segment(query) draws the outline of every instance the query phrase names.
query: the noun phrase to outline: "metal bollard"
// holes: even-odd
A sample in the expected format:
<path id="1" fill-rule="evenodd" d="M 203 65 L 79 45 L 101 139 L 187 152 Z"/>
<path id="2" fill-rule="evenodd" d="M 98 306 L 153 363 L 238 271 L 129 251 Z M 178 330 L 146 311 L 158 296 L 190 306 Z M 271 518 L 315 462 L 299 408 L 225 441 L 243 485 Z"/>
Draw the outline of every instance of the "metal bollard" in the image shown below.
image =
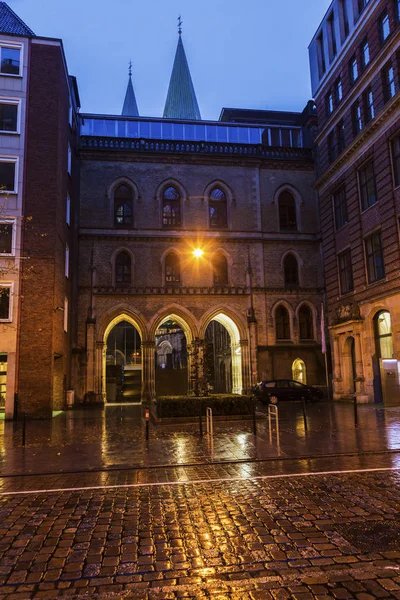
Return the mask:
<path id="1" fill-rule="evenodd" d="M 257 397 L 253 396 L 252 409 L 253 428 L 253 434 L 256 435 L 257 435 L 256 413 L 256 398 Z"/>
<path id="2" fill-rule="evenodd" d="M 303 415 L 304 427 L 305 431 L 308 431 L 307 419 L 305 401 L 304 396 L 302 399 L 302 407 Z"/>
<path id="3" fill-rule="evenodd" d="M 354 396 L 353 404 L 354 414 L 354 419 L 355 427 L 359 426 L 358 425 L 358 412 L 357 399 L 355 394 Z"/>
<path id="4" fill-rule="evenodd" d="M 26 414 L 24 411 L 23 416 L 23 420 L 22 427 L 23 425 L 22 432 L 22 447 L 25 447 L 26 437 Z"/>
<path id="5" fill-rule="evenodd" d="M 147 408 L 145 409 L 145 413 L 146 431 L 146 440 L 149 440 L 149 409 Z"/>
<path id="6" fill-rule="evenodd" d="M 200 398 L 199 399 L 199 431 L 200 437 L 203 437 L 202 417 L 202 402 Z"/>
<path id="7" fill-rule="evenodd" d="M 207 430 L 207 434 L 212 440 L 213 436 L 213 426 L 212 409 L 209 407 L 207 407 L 206 410 L 206 418 Z"/>

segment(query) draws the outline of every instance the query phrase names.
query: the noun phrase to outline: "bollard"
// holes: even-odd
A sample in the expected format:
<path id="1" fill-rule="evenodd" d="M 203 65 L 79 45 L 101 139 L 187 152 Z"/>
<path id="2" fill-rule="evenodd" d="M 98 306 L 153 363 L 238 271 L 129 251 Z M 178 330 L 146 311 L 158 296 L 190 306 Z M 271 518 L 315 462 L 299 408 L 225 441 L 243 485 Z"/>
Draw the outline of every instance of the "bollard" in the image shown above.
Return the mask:
<path id="1" fill-rule="evenodd" d="M 253 428 L 253 434 L 256 435 L 257 435 L 256 415 L 256 398 L 257 397 L 253 396 L 252 409 Z"/>
<path id="2" fill-rule="evenodd" d="M 123 410 L 122 410 L 123 408 L 121 404 L 120 409 L 120 421 L 121 425 L 123 421 Z"/>
<path id="3" fill-rule="evenodd" d="M 202 402 L 200 398 L 199 399 L 199 433 L 200 437 L 203 437 L 202 418 Z"/>
<path id="4" fill-rule="evenodd" d="M 355 394 L 354 396 L 353 406 L 354 410 L 354 419 L 355 427 L 359 426 L 358 425 L 358 414 L 357 399 Z"/>
<path id="5" fill-rule="evenodd" d="M 302 409 L 303 413 L 304 427 L 305 431 L 308 431 L 307 418 L 306 412 L 305 401 L 304 396 L 302 399 Z"/>
<path id="6" fill-rule="evenodd" d="M 24 411 L 23 416 L 23 421 L 22 438 L 22 446 L 25 447 L 26 435 L 26 414 Z"/>
<path id="7" fill-rule="evenodd" d="M 149 408 L 146 408 L 145 411 L 146 430 L 146 440 L 149 440 Z"/>

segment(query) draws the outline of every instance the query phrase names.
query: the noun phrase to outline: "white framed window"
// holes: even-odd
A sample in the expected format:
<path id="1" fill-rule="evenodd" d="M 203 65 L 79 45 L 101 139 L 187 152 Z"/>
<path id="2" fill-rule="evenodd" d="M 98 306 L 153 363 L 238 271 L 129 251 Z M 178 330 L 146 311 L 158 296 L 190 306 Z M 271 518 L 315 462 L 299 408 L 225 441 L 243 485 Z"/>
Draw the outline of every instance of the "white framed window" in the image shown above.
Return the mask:
<path id="1" fill-rule="evenodd" d="M 71 128 L 72 128 L 73 124 L 73 111 L 71 103 L 69 104 L 68 121 Z"/>
<path id="2" fill-rule="evenodd" d="M 68 142 L 68 156 L 67 171 L 70 176 L 71 174 L 72 156 L 72 152 L 70 144 Z"/>
<path id="3" fill-rule="evenodd" d="M 17 187 L 18 158 L 6 157 L 0 157 L 0 193 L 17 193 L 18 190 Z"/>
<path id="4" fill-rule="evenodd" d="M 12 44 L 0 41 L 0 75 L 5 76 L 9 76 L 20 77 L 22 74 L 22 44 Z"/>
<path id="5" fill-rule="evenodd" d="M 65 246 L 65 277 L 68 278 L 69 278 L 69 247 L 67 243 Z"/>
<path id="6" fill-rule="evenodd" d="M 0 219 L 0 256 L 13 256 L 15 253 L 15 221 L 10 219 Z"/>
<path id="7" fill-rule="evenodd" d="M 69 227 L 70 225 L 71 207 L 71 202 L 70 197 L 68 192 L 67 191 L 66 202 L 66 223 Z"/>
<path id="8" fill-rule="evenodd" d="M 0 322 L 12 322 L 12 293 L 13 287 L 12 283 L 0 283 Z"/>
<path id="9" fill-rule="evenodd" d="M 0 97 L 0 133 L 5 133 L 9 134 L 14 133 L 20 133 L 20 100 L 16 99 Z"/>
<path id="10" fill-rule="evenodd" d="M 69 308 L 69 304 L 68 299 L 69 298 L 65 297 L 64 302 L 64 321 L 63 325 L 64 329 L 64 332 L 68 332 L 68 326 Z"/>

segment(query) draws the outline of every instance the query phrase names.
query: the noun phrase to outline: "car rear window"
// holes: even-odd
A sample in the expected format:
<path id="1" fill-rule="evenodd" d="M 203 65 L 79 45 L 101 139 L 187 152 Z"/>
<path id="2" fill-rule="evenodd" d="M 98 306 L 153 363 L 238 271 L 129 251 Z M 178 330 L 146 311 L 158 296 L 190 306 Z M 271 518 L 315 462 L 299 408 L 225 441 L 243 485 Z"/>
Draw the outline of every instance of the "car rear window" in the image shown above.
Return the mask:
<path id="1" fill-rule="evenodd" d="M 264 383 L 264 387 L 272 388 L 276 386 L 276 382 L 274 381 L 270 381 L 272 382 L 266 382 Z"/>

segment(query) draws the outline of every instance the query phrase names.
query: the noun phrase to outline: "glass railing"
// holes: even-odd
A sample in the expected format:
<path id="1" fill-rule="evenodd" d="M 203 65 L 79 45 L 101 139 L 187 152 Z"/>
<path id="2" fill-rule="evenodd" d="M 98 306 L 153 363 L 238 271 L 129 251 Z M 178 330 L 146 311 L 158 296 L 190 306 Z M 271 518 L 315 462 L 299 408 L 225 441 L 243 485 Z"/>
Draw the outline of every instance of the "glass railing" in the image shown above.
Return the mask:
<path id="1" fill-rule="evenodd" d="M 219 143 L 259 144 L 263 143 L 272 146 L 302 147 L 302 141 L 301 128 L 287 127 L 265 127 L 215 122 L 186 122 L 161 119 L 126 119 L 115 117 L 81 116 L 81 127 L 80 132 L 81 136 L 90 136 L 143 139 L 181 141 L 193 141 Z"/>

